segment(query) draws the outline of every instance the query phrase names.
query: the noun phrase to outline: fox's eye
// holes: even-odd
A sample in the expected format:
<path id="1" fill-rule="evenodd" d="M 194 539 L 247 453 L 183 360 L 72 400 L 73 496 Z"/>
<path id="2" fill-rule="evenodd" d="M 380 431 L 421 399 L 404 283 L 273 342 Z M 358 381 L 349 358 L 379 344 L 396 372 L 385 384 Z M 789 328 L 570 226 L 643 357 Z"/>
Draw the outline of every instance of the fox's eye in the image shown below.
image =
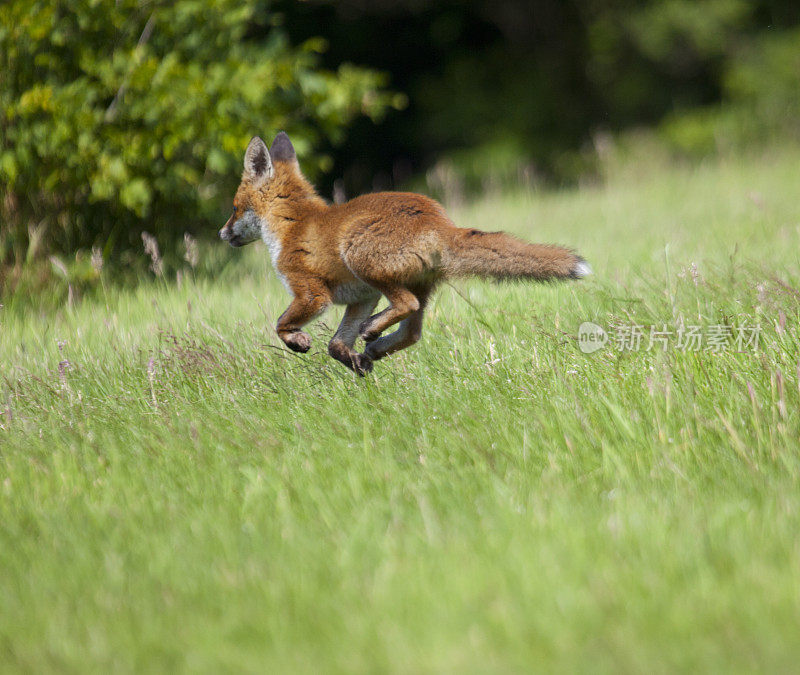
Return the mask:
<path id="1" fill-rule="evenodd" d="M 233 212 L 236 213 L 238 209 L 237 210 L 237 206 L 234 205 L 233 208 Z"/>

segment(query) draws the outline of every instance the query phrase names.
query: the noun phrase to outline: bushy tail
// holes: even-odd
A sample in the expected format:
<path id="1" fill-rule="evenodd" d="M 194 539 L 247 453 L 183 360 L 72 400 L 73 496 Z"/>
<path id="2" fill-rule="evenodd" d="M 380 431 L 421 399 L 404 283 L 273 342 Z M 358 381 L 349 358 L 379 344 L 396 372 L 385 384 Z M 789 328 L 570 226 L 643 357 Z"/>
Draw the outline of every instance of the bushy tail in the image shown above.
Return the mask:
<path id="1" fill-rule="evenodd" d="M 558 246 L 528 243 L 501 232 L 484 232 L 479 230 L 457 228 L 454 232 L 452 243 L 443 260 L 445 270 L 449 277 L 468 276 L 490 277 L 500 280 L 525 279 L 542 281 L 560 279 L 578 279 L 591 274 L 591 268 L 585 260 L 568 249 Z"/>

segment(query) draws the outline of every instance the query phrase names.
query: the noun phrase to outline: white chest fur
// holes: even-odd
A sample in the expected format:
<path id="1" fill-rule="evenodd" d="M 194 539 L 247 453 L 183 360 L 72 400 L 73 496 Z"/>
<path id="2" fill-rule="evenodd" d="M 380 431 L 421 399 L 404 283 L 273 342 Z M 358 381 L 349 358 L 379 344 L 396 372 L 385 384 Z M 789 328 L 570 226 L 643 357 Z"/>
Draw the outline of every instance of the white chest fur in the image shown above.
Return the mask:
<path id="1" fill-rule="evenodd" d="M 279 269 L 279 259 L 282 248 L 281 242 L 277 235 L 266 224 L 262 226 L 261 236 L 264 242 L 268 247 L 272 264 L 277 276 L 289 293 L 293 293 L 286 278 Z"/>

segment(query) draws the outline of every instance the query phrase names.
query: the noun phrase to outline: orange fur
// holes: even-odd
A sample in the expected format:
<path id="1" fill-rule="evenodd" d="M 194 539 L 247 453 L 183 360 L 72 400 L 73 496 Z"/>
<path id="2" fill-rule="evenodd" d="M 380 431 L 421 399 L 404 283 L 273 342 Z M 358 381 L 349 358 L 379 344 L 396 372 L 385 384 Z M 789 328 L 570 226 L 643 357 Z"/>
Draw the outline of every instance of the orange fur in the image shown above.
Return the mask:
<path id="1" fill-rule="evenodd" d="M 348 305 L 342 323 L 329 344 L 329 354 L 361 375 L 372 369 L 372 361 L 416 343 L 420 338 L 424 306 L 437 283 L 444 279 L 472 275 L 502 279 L 544 280 L 578 278 L 590 272 L 584 260 L 566 248 L 524 242 L 501 232 L 489 233 L 455 226 L 439 203 L 420 194 L 390 192 L 363 195 L 341 205 L 327 205 L 302 174 L 287 135 L 280 133 L 269 150 L 256 136 L 247 148 L 243 178 L 234 198 L 234 213 L 220 232 L 221 238 L 238 247 L 260 236 L 269 245 L 276 271 L 295 297 L 276 325 L 279 337 L 294 351 L 308 351 L 312 339 L 300 328 L 333 303 Z M 371 315 L 382 294 L 390 304 L 384 311 Z M 367 344 L 364 354 L 356 352 L 353 347 L 359 335 Z M 381 338 L 382 333 L 399 321 L 399 329 Z"/>

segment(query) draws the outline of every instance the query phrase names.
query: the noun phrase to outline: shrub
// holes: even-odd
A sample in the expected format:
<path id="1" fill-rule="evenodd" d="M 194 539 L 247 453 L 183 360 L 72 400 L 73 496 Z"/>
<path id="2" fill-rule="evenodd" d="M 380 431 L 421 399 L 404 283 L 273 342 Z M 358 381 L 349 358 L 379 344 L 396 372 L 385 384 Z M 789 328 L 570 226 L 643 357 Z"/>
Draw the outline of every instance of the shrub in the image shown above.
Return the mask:
<path id="1" fill-rule="evenodd" d="M 310 172 L 325 167 L 326 158 L 310 151 L 323 142 L 340 142 L 346 125 L 357 115 L 379 116 L 392 99 L 382 89 L 383 75 L 347 64 L 331 72 L 318 68 L 318 55 L 325 42 L 315 38 L 293 48 L 280 30 L 280 18 L 261 3 L 236 0 L 149 2 L 134 0 L 6 0 L 0 6 L 0 197 L 0 261 L 19 263 L 26 257 L 100 247 L 105 258 L 131 248 L 141 252 L 141 232 L 146 229 L 165 243 L 181 239 L 184 232 L 215 228 L 238 180 L 242 151 L 254 132 L 268 136 L 281 128 L 290 133 Z M 256 27 L 262 39 L 247 39 Z"/>

